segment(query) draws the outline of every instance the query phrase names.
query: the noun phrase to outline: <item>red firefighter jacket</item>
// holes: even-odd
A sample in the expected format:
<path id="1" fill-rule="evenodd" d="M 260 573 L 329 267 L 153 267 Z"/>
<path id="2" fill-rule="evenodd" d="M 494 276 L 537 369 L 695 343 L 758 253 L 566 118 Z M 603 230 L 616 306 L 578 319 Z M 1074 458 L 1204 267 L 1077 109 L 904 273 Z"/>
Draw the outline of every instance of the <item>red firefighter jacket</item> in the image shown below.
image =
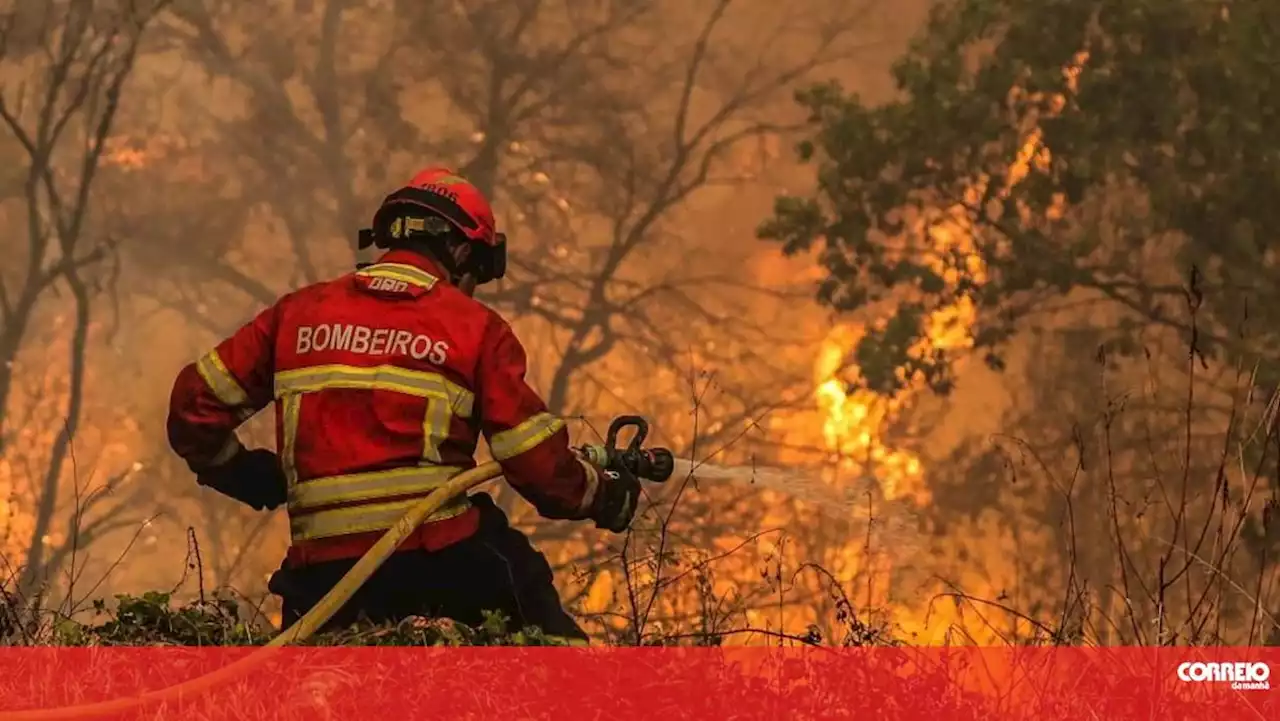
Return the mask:
<path id="1" fill-rule="evenodd" d="M 168 429 L 171 447 L 195 468 L 225 464 L 241 447 L 234 430 L 252 415 L 274 402 L 278 451 L 287 481 L 292 545 L 290 557 L 300 564 L 333 556 L 332 549 L 374 540 L 414 503 L 456 473 L 472 467 L 479 435 L 483 432 L 508 481 L 547 518 L 586 519 L 599 481 L 598 471 L 570 449 L 563 421 L 553 416 L 526 380 L 526 352 L 508 324 L 492 310 L 450 285 L 435 264 L 416 253 L 392 250 L 371 267 L 290 293 L 179 374 L 172 393 Z M 477 528 L 477 510 L 462 496 L 430 518 L 413 544 L 437 549 L 468 536 Z"/>

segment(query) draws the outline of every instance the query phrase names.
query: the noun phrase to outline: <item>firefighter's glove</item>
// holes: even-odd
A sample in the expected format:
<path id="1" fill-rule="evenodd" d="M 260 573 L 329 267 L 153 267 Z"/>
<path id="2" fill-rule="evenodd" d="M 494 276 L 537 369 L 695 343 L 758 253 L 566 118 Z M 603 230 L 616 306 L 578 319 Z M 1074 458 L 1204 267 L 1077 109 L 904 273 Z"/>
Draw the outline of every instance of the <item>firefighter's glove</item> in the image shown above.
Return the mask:
<path id="1" fill-rule="evenodd" d="M 265 449 L 241 451 L 226 463 L 213 468 L 205 469 L 196 476 L 198 483 L 260 511 L 275 509 L 287 501 L 287 483 L 275 452 Z"/>
<path id="2" fill-rule="evenodd" d="M 596 523 L 596 527 L 616 533 L 623 533 L 629 528 L 637 509 L 641 491 L 640 483 L 632 473 L 619 463 L 613 463 L 599 472 L 599 485 L 593 505 L 592 518 Z"/>

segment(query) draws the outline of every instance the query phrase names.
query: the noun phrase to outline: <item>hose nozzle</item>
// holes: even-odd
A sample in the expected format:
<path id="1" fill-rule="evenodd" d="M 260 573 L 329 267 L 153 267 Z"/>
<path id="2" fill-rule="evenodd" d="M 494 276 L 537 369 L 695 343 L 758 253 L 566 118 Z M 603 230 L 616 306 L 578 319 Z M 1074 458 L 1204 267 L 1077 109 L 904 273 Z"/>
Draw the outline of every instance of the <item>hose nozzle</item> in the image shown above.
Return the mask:
<path id="1" fill-rule="evenodd" d="M 648 425 L 644 419 L 638 416 L 620 416 L 611 423 L 604 445 L 595 444 L 583 446 L 580 450 L 586 459 L 599 466 L 606 467 L 615 463 L 620 464 L 638 478 L 660 483 L 668 480 L 674 471 L 674 457 L 670 449 L 658 447 L 645 449 L 641 445 L 647 435 Z M 635 434 L 626 448 L 619 448 L 617 444 L 618 432 L 629 426 L 635 427 Z"/>

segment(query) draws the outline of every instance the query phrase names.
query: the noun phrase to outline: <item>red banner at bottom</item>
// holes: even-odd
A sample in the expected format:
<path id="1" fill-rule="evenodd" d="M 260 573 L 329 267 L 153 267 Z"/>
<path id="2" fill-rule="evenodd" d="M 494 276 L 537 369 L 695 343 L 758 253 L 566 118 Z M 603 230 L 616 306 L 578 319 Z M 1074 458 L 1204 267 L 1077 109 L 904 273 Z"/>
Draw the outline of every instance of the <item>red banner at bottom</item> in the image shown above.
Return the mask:
<path id="1" fill-rule="evenodd" d="M 1280 719 L 1280 693 L 1271 688 L 1271 670 L 1280 664 L 1280 649 L 1128 648 L 604 649 L 530 648 L 164 648 L 12 648 L 0 650 L 0 720 L 21 721 L 40 719 L 331 719 L 566 719 L 926 719 L 930 721 L 974 720 L 1143 719 Z"/>

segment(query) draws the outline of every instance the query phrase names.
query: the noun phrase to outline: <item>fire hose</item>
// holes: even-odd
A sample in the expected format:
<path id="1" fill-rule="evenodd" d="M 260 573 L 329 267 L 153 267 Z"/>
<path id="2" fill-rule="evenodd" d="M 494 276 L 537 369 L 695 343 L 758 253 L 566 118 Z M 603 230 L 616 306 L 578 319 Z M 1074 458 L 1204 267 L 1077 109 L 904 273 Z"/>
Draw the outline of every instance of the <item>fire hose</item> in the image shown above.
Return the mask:
<path id="1" fill-rule="evenodd" d="M 502 475 L 502 470 L 498 462 L 488 462 L 455 476 L 411 508 L 367 551 L 326 595 L 300 619 L 257 651 L 210 673 L 176 685 L 122 699 L 49 709 L 40 709 L 4 712 L 6 721 L 46 721 L 56 719 L 90 718 L 126 712 L 149 703 L 172 700 L 202 692 L 241 675 L 271 658 L 281 647 L 306 640 L 327 622 L 426 519 L 451 499 Z M 666 482 L 674 470 L 674 458 L 666 448 L 641 448 L 648 431 L 647 423 L 639 416 L 620 416 L 610 424 L 605 445 L 585 445 L 578 450 L 588 460 L 603 466 L 618 462 L 638 477 L 657 482 Z M 627 448 L 617 448 L 617 433 L 629 426 L 635 428 L 635 433 Z"/>

